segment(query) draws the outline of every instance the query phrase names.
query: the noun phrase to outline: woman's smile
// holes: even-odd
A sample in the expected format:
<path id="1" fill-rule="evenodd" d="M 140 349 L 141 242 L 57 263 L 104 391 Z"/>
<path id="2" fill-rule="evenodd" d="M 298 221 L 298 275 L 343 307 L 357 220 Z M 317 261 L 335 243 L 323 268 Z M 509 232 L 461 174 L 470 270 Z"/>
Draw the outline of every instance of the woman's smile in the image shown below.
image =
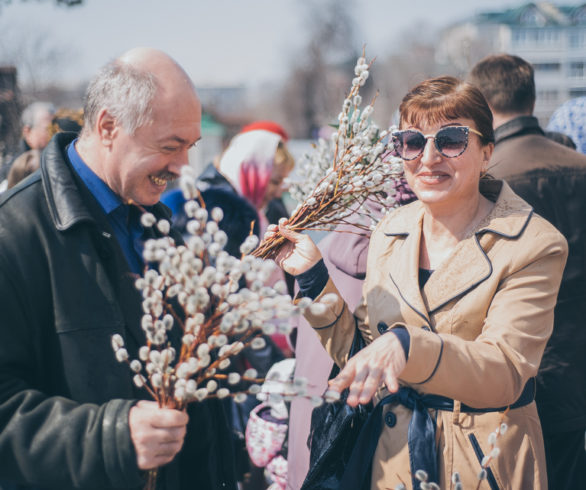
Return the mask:
<path id="1" fill-rule="evenodd" d="M 428 171 L 424 172 L 419 172 L 415 177 L 425 185 L 435 185 L 440 184 L 444 182 L 450 178 L 449 174 L 439 171 Z"/>

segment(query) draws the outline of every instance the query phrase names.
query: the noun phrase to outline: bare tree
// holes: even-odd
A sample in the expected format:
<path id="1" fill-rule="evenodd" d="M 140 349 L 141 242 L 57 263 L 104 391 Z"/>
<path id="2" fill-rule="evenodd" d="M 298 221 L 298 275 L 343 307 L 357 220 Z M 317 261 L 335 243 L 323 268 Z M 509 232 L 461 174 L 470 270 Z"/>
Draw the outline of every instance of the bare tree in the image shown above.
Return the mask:
<path id="1" fill-rule="evenodd" d="M 356 44 L 356 36 L 352 14 L 353 0 L 306 1 L 302 3 L 305 9 L 309 41 L 293 65 L 288 80 L 284 85 L 281 98 L 289 129 L 294 137 L 314 137 L 318 129 L 333 120 L 339 111 L 340 105 L 349 87 L 353 74 L 353 66 L 359 54 L 360 47 Z"/>
<path id="2" fill-rule="evenodd" d="M 0 65 L 12 65 L 18 69 L 19 83 L 23 94 L 35 98 L 42 91 L 48 87 L 55 84 L 63 66 L 76 58 L 72 48 L 56 43 L 47 29 L 36 26 L 9 25 L 5 23 L 0 26 L 3 34 L 0 38 Z"/>
<path id="3" fill-rule="evenodd" d="M 380 92 L 376 106 L 375 116 L 380 125 L 386 125 L 396 121 L 396 113 L 403 96 L 416 84 L 428 78 L 441 75 L 459 75 L 461 71 L 451 63 L 438 61 L 436 47 L 438 39 L 438 33 L 430 26 L 421 24 L 415 33 L 411 28 L 401 33 L 396 49 L 385 58 L 378 58 L 373 68 L 373 75 L 380 83 L 376 84 Z"/>
<path id="4" fill-rule="evenodd" d="M 49 1 L 54 1 L 57 5 L 61 5 L 66 7 L 70 7 L 77 6 L 83 4 L 83 0 L 51 0 Z M 1 9 L 3 5 L 7 5 L 13 3 L 13 0 L 0 0 L 0 12 L 1 14 Z M 41 2 L 46 1 L 48 0 L 34 0 L 37 2 Z M 20 2 L 26 2 L 29 0 L 20 0 Z"/>

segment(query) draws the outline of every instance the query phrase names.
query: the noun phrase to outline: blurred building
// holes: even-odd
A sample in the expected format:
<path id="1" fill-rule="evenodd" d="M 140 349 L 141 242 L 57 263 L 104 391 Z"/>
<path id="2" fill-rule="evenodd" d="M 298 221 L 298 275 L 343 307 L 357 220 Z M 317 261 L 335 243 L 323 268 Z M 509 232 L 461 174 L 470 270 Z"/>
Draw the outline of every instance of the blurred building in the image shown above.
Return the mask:
<path id="1" fill-rule="evenodd" d="M 555 5 L 550 2 L 523 3 L 520 7 L 499 11 L 485 12 L 453 25 L 443 31 L 437 52 L 437 59 L 440 63 L 453 65 L 464 74 L 481 58 L 492 53 L 506 53 L 518 55 L 534 65 L 537 96 L 535 114 L 544 125 L 554 109 L 569 98 L 586 95 L 586 3 L 571 6 Z"/>

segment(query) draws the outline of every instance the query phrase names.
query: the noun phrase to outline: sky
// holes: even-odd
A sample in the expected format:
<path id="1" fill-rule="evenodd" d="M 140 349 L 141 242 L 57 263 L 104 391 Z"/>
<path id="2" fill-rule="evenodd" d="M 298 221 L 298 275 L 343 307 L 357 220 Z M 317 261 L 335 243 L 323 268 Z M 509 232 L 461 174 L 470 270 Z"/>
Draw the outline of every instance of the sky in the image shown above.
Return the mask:
<path id="1" fill-rule="evenodd" d="M 74 84 L 87 79 L 102 65 L 128 49 L 137 46 L 149 46 L 159 48 L 173 56 L 188 72 L 197 86 L 255 85 L 284 78 L 292 62 L 301 55 L 308 36 L 306 23 L 308 0 L 85 0 L 82 6 L 69 8 L 56 6 L 53 0 L 42 2 L 14 0 L 8 5 L 0 1 L 0 42 L 11 47 L 28 31 L 44 34 L 47 42 L 68 49 L 70 62 L 60 64 L 59 81 Z M 527 2 L 508 0 L 355 0 L 353 9 L 359 47 L 366 43 L 368 57 L 385 57 L 395 49 L 402 33 L 419 33 L 423 35 L 481 12 L 519 6 Z M 575 0 L 568 0 L 563 4 L 570 5 L 583 3 Z"/>

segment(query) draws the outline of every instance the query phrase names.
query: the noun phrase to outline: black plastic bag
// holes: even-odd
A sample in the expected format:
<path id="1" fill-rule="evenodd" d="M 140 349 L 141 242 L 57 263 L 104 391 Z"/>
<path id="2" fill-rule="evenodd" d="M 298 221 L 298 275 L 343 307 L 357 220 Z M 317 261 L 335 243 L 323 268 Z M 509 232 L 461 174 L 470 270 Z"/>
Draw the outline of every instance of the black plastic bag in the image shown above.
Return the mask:
<path id="1" fill-rule="evenodd" d="M 331 490 L 338 489 L 346 466 L 357 438 L 364 423 L 372 410 L 372 404 L 358 406 L 354 408 L 346 404 L 348 389 L 342 392 L 340 400 L 334 403 L 326 403 L 314 409 L 311 418 L 311 426 L 309 438 L 310 452 L 310 460 L 309 471 L 300 490 Z M 360 331 L 356 327 L 354 339 L 350 351 L 350 357 L 357 353 L 365 344 Z M 330 380 L 341 371 L 335 363 L 330 374 Z"/>

